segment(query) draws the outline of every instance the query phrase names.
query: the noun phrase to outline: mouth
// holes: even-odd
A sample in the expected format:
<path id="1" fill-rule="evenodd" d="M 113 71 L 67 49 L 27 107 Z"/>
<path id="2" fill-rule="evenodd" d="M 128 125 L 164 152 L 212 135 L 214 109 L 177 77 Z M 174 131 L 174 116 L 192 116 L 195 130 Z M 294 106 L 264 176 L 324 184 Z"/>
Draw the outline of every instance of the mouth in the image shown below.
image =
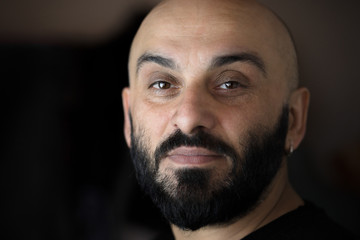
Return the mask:
<path id="1" fill-rule="evenodd" d="M 175 149 L 171 151 L 167 154 L 166 159 L 177 165 L 188 166 L 199 166 L 211 164 L 225 159 L 225 156 L 204 148 L 194 147 L 187 147 L 183 146 L 185 147 L 180 147 Z"/>

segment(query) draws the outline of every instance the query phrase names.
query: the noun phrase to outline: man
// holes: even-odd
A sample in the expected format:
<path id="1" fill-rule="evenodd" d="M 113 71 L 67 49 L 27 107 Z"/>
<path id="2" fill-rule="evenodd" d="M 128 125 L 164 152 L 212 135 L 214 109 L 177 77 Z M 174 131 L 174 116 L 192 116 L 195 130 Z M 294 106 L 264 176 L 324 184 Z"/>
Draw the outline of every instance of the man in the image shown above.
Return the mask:
<path id="1" fill-rule="evenodd" d="M 286 158 L 299 146 L 305 134 L 309 95 L 308 90 L 299 86 L 296 50 L 288 30 L 275 14 L 255 1 L 237 0 L 169 0 L 161 3 L 146 17 L 133 40 L 129 60 L 130 87 L 123 90 L 123 103 L 125 115 L 125 136 L 135 166 L 137 178 L 141 187 L 151 198 L 171 225 L 175 239 L 314 239 L 346 236 L 341 230 L 312 205 L 303 201 L 288 183 Z"/>

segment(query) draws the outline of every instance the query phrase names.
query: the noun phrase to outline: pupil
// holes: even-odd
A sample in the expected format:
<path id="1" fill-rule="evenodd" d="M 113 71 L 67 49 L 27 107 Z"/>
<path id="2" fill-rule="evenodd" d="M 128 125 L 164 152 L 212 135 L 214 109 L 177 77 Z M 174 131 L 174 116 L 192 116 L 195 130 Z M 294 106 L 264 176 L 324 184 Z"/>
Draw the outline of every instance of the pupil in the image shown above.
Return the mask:
<path id="1" fill-rule="evenodd" d="M 227 88 L 231 88 L 232 87 L 232 83 L 230 82 L 228 82 L 225 84 Z"/>
<path id="2" fill-rule="evenodd" d="M 162 82 L 159 83 L 160 87 L 161 88 L 165 88 L 167 86 L 166 83 Z"/>

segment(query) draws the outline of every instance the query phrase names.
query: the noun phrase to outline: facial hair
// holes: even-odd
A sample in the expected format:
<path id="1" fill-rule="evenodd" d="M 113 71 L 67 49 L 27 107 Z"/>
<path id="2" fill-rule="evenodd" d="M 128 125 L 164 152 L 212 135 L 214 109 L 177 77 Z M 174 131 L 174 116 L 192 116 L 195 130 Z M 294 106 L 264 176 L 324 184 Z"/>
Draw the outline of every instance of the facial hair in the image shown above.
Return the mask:
<path id="1" fill-rule="evenodd" d="M 148 148 L 144 131 L 139 131 L 135 136 L 131 120 L 131 147 L 130 151 L 139 185 L 145 193 L 149 195 L 152 200 L 169 222 L 185 230 L 196 230 L 207 225 L 220 225 L 227 224 L 246 215 L 259 205 L 266 195 L 266 191 L 280 167 L 285 152 L 284 148 L 288 125 L 288 107 L 284 106 L 281 114 L 275 126 L 271 129 L 258 125 L 249 130 L 246 137 L 246 141 L 239 141 L 239 148 L 243 150 L 241 155 L 232 146 L 208 133 L 200 130 L 190 137 L 178 130 L 157 147 L 153 155 Z M 216 182 L 211 181 L 213 170 L 205 168 L 182 168 L 174 171 L 174 176 L 166 176 L 159 179 L 159 164 L 163 157 L 170 151 L 180 146 L 199 147 L 205 148 L 218 154 L 227 156 L 231 161 L 231 171 Z M 174 185 L 174 177 L 177 183 Z"/>

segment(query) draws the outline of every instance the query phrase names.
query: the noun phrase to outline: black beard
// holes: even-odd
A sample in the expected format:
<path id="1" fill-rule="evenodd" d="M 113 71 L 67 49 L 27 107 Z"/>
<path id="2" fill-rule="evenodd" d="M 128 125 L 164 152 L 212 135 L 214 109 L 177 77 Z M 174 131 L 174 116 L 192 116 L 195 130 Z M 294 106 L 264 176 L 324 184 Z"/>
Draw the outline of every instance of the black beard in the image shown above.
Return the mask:
<path id="1" fill-rule="evenodd" d="M 246 215 L 258 206 L 258 205 L 266 195 L 266 191 L 280 167 L 284 154 L 285 141 L 288 125 L 288 108 L 285 106 L 279 119 L 272 131 L 264 127 L 258 126 L 249 132 L 245 143 L 239 143 L 244 150 L 241 158 L 235 149 L 219 139 L 203 131 L 198 131 L 194 136 L 188 136 L 179 131 L 175 132 L 156 149 L 153 157 L 151 157 L 147 148 L 143 134 L 134 135 L 133 127 L 131 122 L 132 131 L 131 136 L 132 145 L 130 151 L 135 168 L 137 179 L 143 191 L 148 194 L 167 220 L 173 224 L 185 230 L 195 230 L 208 225 L 218 225 L 227 224 Z M 180 146 L 194 146 L 206 148 L 218 154 L 224 154 L 230 158 L 232 162 L 231 171 L 216 184 L 210 184 L 212 169 L 192 168 L 175 170 L 175 174 L 178 184 L 169 191 L 170 179 L 157 180 L 159 164 L 163 156 L 171 150 Z M 156 167 L 151 167 L 152 162 Z"/>

